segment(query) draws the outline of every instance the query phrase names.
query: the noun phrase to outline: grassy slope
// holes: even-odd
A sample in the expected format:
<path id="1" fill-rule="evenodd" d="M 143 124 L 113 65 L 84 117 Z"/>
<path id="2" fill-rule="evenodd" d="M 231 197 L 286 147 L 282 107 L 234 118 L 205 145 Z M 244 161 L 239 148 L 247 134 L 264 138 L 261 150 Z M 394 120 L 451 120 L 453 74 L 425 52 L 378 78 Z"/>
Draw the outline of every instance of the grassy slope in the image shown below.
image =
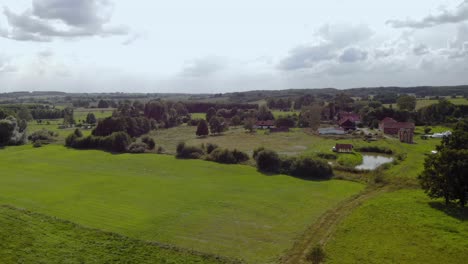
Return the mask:
<path id="1" fill-rule="evenodd" d="M 0 239 L 1 243 L 0 252 L 1 263 L 109 263 L 113 262 L 124 263 L 228 263 L 228 261 L 209 256 L 197 255 L 191 253 L 133 239 L 119 235 L 82 227 L 73 223 L 35 213 L 6 206 L 0 206 Z"/>
<path id="2" fill-rule="evenodd" d="M 321 182 L 305 181 L 285 176 L 267 176 L 257 173 L 253 167 L 235 165 L 231 166 L 196 160 L 177 160 L 171 156 L 146 154 L 140 155 L 114 155 L 98 151 L 82 151 L 70 150 L 60 146 L 52 145 L 34 150 L 31 146 L 13 147 L 0 150 L 0 203 L 23 207 L 41 213 L 55 216 L 87 226 L 120 233 L 132 237 L 172 244 L 201 251 L 233 257 L 240 257 L 252 262 L 263 262 L 274 259 L 290 246 L 303 230 L 323 213 L 343 199 L 359 192 L 364 187 L 359 184 L 336 180 Z"/>
<path id="3" fill-rule="evenodd" d="M 467 210 L 464 216 L 451 216 L 440 210 L 436 209 L 440 204 L 429 199 L 421 190 L 403 190 L 395 192 L 382 194 L 377 198 L 368 201 L 358 208 L 340 225 L 331 242 L 325 247 L 329 257 L 327 263 L 463 263 L 468 257 L 468 233 Z"/>

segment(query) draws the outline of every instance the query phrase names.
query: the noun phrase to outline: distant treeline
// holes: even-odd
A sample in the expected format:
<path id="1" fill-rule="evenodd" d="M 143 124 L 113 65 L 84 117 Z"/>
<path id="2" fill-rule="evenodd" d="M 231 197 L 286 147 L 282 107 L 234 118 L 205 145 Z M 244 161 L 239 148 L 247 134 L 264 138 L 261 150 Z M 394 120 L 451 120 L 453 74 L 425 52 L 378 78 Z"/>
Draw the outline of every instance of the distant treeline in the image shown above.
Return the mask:
<path id="1" fill-rule="evenodd" d="M 198 102 L 183 102 L 190 113 L 206 113 L 210 108 L 214 108 L 215 110 L 224 109 L 233 109 L 235 108 L 245 110 L 254 109 L 258 109 L 258 105 L 256 104 L 233 103 L 218 103 Z"/>

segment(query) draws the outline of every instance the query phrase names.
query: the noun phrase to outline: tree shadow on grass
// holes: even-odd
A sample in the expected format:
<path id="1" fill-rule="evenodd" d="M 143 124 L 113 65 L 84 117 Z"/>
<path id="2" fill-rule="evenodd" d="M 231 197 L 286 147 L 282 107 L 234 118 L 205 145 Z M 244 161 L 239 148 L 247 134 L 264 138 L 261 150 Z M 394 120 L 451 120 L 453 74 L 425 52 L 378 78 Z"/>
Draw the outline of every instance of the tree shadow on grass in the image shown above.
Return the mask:
<path id="1" fill-rule="evenodd" d="M 433 202 L 435 201 L 427 203 L 434 209 L 444 212 L 447 215 L 462 221 L 467 221 L 468 219 L 468 208 L 466 207 L 462 208 L 452 203 L 445 205 L 445 203 L 441 202 Z"/>

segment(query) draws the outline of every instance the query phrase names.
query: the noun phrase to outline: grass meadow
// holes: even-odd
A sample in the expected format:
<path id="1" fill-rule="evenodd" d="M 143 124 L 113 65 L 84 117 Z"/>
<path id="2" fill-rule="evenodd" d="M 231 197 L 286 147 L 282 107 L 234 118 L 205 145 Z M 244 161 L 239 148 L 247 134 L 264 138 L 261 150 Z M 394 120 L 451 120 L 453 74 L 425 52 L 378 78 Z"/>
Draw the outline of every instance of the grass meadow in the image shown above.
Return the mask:
<path id="1" fill-rule="evenodd" d="M 27 145 L 19 147 L 8 147 L 0 151 L 0 204 L 6 204 L 77 223 L 81 226 L 114 232 L 133 238 L 175 245 L 185 248 L 244 260 L 251 263 L 264 263 L 273 262 L 299 238 L 303 231 L 325 212 L 343 200 L 362 191 L 365 185 L 341 180 L 319 181 L 306 181 L 283 175 L 269 176 L 258 173 L 254 167 L 239 165 L 226 165 L 197 160 L 177 160 L 173 156 L 150 154 L 124 154 L 116 155 L 100 151 L 88 150 L 72 150 L 55 144 L 35 149 Z"/>
<path id="2" fill-rule="evenodd" d="M 394 192 L 385 193 L 376 198 L 367 201 L 350 214 L 338 228 L 334 235 L 325 248 L 328 255 L 327 263 L 437 263 L 464 263 L 468 257 L 468 211 L 460 212 L 440 209 L 444 207 L 441 201 L 430 200 L 421 190 L 402 190 Z"/>
<path id="3" fill-rule="evenodd" d="M 207 255 L 180 250 L 166 246 L 133 239 L 116 234 L 83 227 L 68 221 L 61 220 L 56 218 L 8 206 L 0 206 L 0 240 L 3 244 L 0 248 L 0 258 L 2 263 L 126 263 L 232 263 L 227 259 L 222 259 Z"/>

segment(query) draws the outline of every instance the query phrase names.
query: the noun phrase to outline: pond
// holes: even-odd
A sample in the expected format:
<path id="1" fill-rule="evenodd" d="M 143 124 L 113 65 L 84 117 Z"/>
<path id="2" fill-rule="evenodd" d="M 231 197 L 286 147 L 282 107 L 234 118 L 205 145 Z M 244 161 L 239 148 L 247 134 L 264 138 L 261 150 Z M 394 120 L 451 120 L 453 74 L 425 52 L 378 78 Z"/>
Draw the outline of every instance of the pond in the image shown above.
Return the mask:
<path id="1" fill-rule="evenodd" d="M 363 162 L 362 164 L 355 167 L 356 169 L 363 170 L 374 170 L 378 167 L 383 164 L 392 162 L 394 160 L 392 157 L 379 155 L 363 155 Z"/>

